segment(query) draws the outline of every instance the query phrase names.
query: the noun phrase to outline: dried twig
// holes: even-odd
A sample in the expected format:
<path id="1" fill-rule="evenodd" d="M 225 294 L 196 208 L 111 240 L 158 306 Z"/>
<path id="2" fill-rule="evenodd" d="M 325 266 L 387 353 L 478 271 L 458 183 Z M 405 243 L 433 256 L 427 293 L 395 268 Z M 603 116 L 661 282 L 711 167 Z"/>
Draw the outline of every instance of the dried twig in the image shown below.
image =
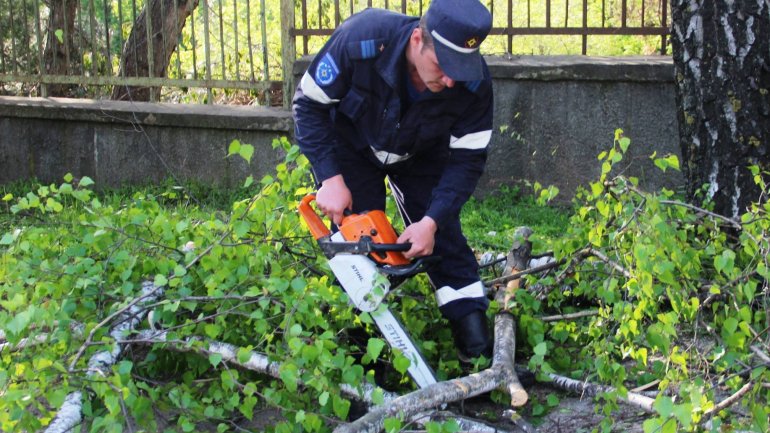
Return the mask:
<path id="1" fill-rule="evenodd" d="M 733 394 L 718 403 L 712 408 L 704 412 L 701 422 L 702 423 L 708 420 L 719 412 L 733 405 L 739 401 L 744 395 L 750 391 L 754 384 L 751 380 Z"/>
<path id="2" fill-rule="evenodd" d="M 550 322 L 564 320 L 572 320 L 585 317 L 594 316 L 599 314 L 599 310 L 593 309 L 573 313 L 558 315 L 553 315 L 540 317 L 539 320 L 546 322 Z"/>

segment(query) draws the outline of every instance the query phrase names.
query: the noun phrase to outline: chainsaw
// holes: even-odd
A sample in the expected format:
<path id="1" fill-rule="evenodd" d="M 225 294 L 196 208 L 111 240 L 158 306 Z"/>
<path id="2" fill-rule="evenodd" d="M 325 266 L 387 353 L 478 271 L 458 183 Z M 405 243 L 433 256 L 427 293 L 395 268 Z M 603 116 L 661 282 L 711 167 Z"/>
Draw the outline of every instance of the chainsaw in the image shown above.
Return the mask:
<path id="1" fill-rule="evenodd" d="M 395 287 L 409 277 L 425 271 L 441 258 L 434 256 L 421 257 L 411 261 L 402 254 L 411 248 L 411 243 L 397 243 L 397 236 L 384 211 L 374 210 L 358 214 L 346 214 L 334 234 L 328 229 L 311 205 L 316 195 L 310 194 L 303 198 L 299 206 L 299 212 L 328 261 L 329 265 L 340 285 L 348 296 L 352 305 L 360 311 L 369 313 L 390 346 L 399 350 L 410 362 L 407 372 L 420 389 L 437 382 L 434 373 L 401 324 L 383 302 L 391 287 Z"/>

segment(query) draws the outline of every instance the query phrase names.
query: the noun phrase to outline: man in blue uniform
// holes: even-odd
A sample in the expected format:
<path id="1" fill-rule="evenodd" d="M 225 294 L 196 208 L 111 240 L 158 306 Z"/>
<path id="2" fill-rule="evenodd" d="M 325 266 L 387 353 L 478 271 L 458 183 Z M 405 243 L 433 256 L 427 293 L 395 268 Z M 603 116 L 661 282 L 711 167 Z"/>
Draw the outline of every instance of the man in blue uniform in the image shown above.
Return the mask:
<path id="1" fill-rule="evenodd" d="M 463 360 L 483 355 L 490 357 L 492 345 L 485 313 L 488 303 L 475 258 L 461 230 L 459 215 L 461 208 L 473 192 L 484 167 L 492 131 L 493 95 L 489 70 L 478 49 L 493 25 L 490 13 L 478 0 L 434 0 L 422 18 L 410 17 L 386 10 L 368 9 L 350 17 L 334 33 L 316 56 L 299 84 L 294 100 L 295 138 L 312 165 L 315 176 L 320 185 L 316 197 L 318 209 L 338 224 L 345 210 L 356 212 L 385 208 L 385 180 L 386 176 L 405 222 L 405 228 L 398 241 L 413 244 L 405 256 L 412 257 L 434 254 L 442 257 L 441 263 L 428 272 L 440 310 L 451 323 L 456 348 Z"/>

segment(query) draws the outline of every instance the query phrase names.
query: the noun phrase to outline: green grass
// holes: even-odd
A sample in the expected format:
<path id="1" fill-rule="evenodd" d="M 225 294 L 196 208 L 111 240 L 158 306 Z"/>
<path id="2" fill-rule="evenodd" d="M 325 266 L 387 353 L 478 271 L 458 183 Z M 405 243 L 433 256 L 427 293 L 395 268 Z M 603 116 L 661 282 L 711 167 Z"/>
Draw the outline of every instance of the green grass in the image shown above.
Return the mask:
<path id="1" fill-rule="evenodd" d="M 516 227 L 527 226 L 533 229 L 533 253 L 541 253 L 548 249 L 548 244 L 566 230 L 571 213 L 569 209 L 554 206 L 540 205 L 532 195 L 522 193 L 518 188 L 502 187 L 481 200 L 471 199 L 464 208 L 461 215 L 464 232 L 471 246 L 478 251 L 506 252 L 510 247 Z"/>
<path id="2" fill-rule="evenodd" d="M 480 200 L 473 198 L 464 206 L 461 216 L 464 232 L 474 250 L 481 252 L 490 251 L 496 253 L 504 253 L 509 249 L 515 229 L 521 226 L 527 226 L 533 229 L 535 234 L 533 238 L 535 252 L 542 252 L 548 249 L 548 244 L 566 230 L 570 214 L 569 209 L 553 206 L 539 205 L 534 197 L 515 188 L 503 187 Z M 190 182 L 180 185 L 169 179 L 158 184 L 139 186 L 127 186 L 119 188 L 102 188 L 97 190 L 97 195 L 102 202 L 116 207 L 139 198 L 155 198 L 164 206 L 181 211 L 212 212 L 229 212 L 234 202 L 246 198 L 246 193 L 240 188 L 227 188 L 196 182 Z M 22 197 L 29 192 L 36 192 L 40 186 L 38 182 L 32 180 L 11 183 L 1 186 L 2 196 Z M 14 217 L 10 212 L 10 202 L 6 201 L 4 206 L 0 207 L 0 221 L 13 223 Z M 389 206 L 389 214 L 399 230 L 400 219 L 395 218 L 395 206 Z"/>

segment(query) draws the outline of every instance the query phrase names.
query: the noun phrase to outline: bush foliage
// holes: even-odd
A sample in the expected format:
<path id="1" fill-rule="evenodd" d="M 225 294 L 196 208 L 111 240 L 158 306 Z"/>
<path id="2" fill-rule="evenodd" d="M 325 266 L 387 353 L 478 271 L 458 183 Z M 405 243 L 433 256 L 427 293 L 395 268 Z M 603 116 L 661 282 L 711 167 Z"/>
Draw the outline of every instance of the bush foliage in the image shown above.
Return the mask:
<path id="1" fill-rule="evenodd" d="M 137 192 L 121 202 L 106 202 L 91 190 L 91 179 L 67 177 L 61 185 L 38 186 L 22 196 L 3 197 L 11 215 L 0 231 L 0 328 L 5 333 L 0 372 L 0 431 L 37 431 L 49 424 L 70 392 L 84 389 L 83 417 L 89 431 L 145 430 L 150 431 L 236 430 L 262 408 L 281 408 L 284 417 L 268 429 L 280 432 L 330 430 L 350 413 L 351 402 L 341 394 L 339 386 L 375 382 L 403 391 L 413 386 L 404 374 L 409 361 L 391 350 L 371 327 L 370 318 L 355 313 L 335 284 L 320 252 L 295 213 L 297 201 L 311 190 L 308 162 L 286 139 L 273 143 L 288 155 L 273 176 L 244 183 L 245 199 L 234 202 L 229 212 L 215 212 L 187 204 L 176 196 Z M 519 360 L 541 374 L 551 371 L 614 386 L 617 391 L 599 395 L 599 407 L 607 416 L 600 428 L 609 431 L 618 397 L 636 387 L 654 382 L 656 414 L 644 421 L 645 432 L 739 429 L 766 432 L 769 412 L 768 333 L 768 203 L 760 201 L 735 222 L 677 200 L 672 191 L 643 192 L 635 180 L 612 173 L 631 142 L 619 134 L 611 148 L 600 155 L 601 177 L 576 196 L 576 209 L 564 233 L 548 242 L 561 266 L 543 276 L 531 276 L 509 305 L 519 322 Z M 239 346 L 239 359 L 256 350 L 281 363 L 279 380 L 234 367 L 215 354 L 169 351 L 161 344 L 122 344 L 122 357 L 105 372 L 96 374 L 89 366 L 89 358 L 118 344 L 109 331 L 117 325 L 115 315 L 137 301 L 142 283 L 151 280 L 163 295 L 139 307 L 140 328 L 166 329 L 168 338 L 201 349 L 208 339 Z M 446 325 L 436 310 L 427 282 L 422 277 L 405 284 L 390 301 L 442 380 L 461 373 Z M 543 316 L 596 308 L 597 314 L 573 320 L 544 321 Z M 229 153 L 250 159 L 254 148 L 234 142 Z M 673 156 L 654 159 L 662 170 L 678 168 Z M 716 406 L 740 390 L 735 406 Z M 761 187 L 765 173 L 754 170 Z M 132 334 L 121 337 L 124 343 L 138 337 Z"/>

